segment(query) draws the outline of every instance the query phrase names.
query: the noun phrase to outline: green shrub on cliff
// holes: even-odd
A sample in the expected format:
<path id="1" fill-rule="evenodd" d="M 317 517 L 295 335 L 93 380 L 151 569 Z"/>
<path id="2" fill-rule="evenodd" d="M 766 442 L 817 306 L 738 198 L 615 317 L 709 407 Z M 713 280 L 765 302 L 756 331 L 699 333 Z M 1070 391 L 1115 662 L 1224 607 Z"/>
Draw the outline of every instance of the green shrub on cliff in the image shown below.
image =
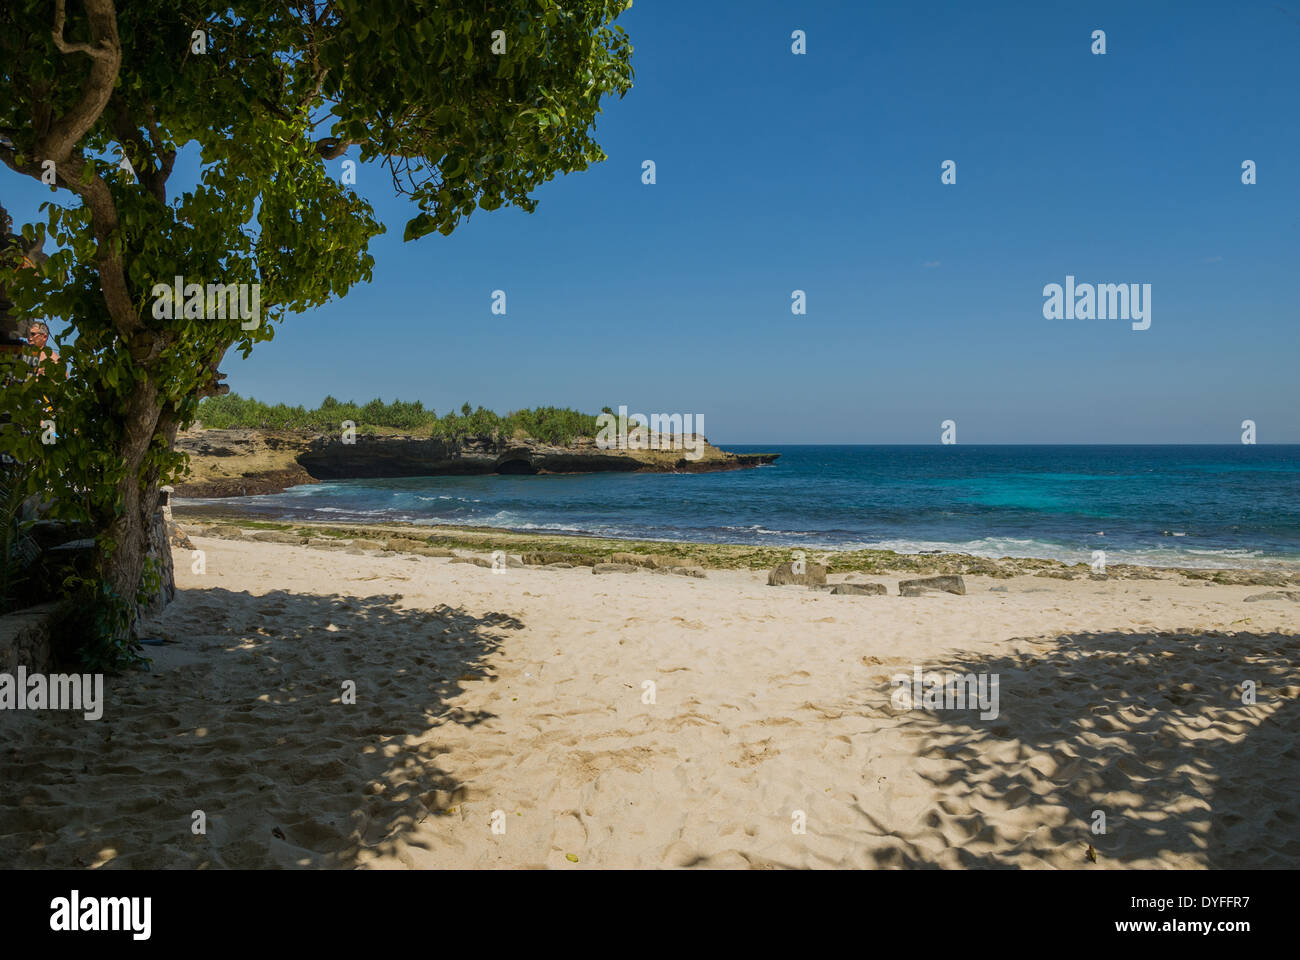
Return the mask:
<path id="1" fill-rule="evenodd" d="M 468 403 L 463 404 L 459 412 L 451 411 L 439 417 L 434 410 L 424 408 L 420 401 L 409 402 L 398 400 L 388 403 L 377 398 L 361 405 L 327 396 L 315 410 L 283 404 L 272 405 L 233 394 L 204 399 L 199 407 L 199 419 L 205 427 L 217 429 L 240 428 L 298 430 L 336 434 L 348 420 L 362 433 L 374 432 L 378 428 L 459 440 L 471 437 L 513 438 L 528 437 L 547 443 L 563 445 L 580 436 L 594 437 L 598 430 L 595 417 L 569 408 L 541 407 L 510 412 L 504 417 L 481 406 L 474 408 Z"/>

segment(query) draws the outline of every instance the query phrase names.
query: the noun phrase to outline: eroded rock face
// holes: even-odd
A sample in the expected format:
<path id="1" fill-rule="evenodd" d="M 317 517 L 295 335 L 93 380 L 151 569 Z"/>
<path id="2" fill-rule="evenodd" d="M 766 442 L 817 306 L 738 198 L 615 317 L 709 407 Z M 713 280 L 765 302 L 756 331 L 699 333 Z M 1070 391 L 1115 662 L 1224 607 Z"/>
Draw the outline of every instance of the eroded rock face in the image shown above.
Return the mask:
<path id="1" fill-rule="evenodd" d="M 288 431 L 242 429 L 196 430 L 178 435 L 177 449 L 191 456 L 191 475 L 175 487 L 178 497 L 225 497 L 279 492 L 291 486 L 327 480 L 418 476 L 603 472 L 705 472 L 745 468 L 773 462 L 778 454 L 733 454 L 704 443 L 699 460 L 688 460 L 683 450 L 602 450 L 592 438 L 579 438 L 562 447 L 530 439 L 473 437 L 455 440 L 431 437 L 358 435 L 348 444 L 337 437 Z"/>
<path id="2" fill-rule="evenodd" d="M 578 438 L 566 446 L 556 446 L 529 439 L 504 439 L 477 437 L 460 439 L 357 435 L 355 443 L 345 444 L 333 437 L 315 437 L 308 448 L 297 456 L 297 463 L 318 480 L 412 476 L 656 471 L 685 472 L 733 469 L 773 462 L 777 454 L 730 454 L 708 446 L 699 460 L 687 460 L 683 451 L 624 451 L 600 449 L 592 438 Z"/>

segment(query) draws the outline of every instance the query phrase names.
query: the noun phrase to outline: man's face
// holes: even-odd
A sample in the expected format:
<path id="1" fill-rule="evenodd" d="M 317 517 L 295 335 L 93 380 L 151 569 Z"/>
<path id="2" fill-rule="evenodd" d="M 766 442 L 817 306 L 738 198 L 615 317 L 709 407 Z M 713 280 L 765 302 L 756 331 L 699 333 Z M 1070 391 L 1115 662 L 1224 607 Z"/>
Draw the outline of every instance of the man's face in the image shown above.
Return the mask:
<path id="1" fill-rule="evenodd" d="M 38 326 L 34 326 L 29 329 L 28 339 L 30 344 L 38 348 L 44 348 L 48 339 L 44 330 Z"/>

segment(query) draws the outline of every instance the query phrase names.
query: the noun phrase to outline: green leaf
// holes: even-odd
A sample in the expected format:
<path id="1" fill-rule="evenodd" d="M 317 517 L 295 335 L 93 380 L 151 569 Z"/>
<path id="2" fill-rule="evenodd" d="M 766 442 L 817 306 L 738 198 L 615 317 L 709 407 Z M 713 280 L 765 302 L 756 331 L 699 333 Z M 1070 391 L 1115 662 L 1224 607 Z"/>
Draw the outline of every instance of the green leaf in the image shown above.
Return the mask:
<path id="1" fill-rule="evenodd" d="M 436 221 L 434 217 L 425 211 L 406 223 L 403 235 L 404 243 L 427 235 L 436 228 Z"/>

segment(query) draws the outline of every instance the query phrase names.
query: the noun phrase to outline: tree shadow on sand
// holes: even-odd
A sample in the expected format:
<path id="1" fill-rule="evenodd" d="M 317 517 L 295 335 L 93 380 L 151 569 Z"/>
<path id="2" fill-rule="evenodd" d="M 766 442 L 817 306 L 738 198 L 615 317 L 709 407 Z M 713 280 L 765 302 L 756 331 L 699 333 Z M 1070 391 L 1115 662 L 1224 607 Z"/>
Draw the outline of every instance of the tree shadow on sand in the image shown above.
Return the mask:
<path id="1" fill-rule="evenodd" d="M 521 622 L 503 613 L 474 616 L 457 608 L 401 609 L 399 596 L 312 596 L 277 591 L 260 596 L 207 588 L 183 591 L 157 623 L 158 631 L 182 642 L 155 649 L 156 669 L 106 679 L 104 719 L 88 722 L 79 714 L 47 712 L 27 719 L 0 754 L 0 781 L 19 787 L 0 799 L 0 862 L 16 867 L 264 868 L 269 867 L 350 867 L 380 859 L 403 864 L 415 849 L 414 826 L 430 818 L 457 817 L 467 785 L 440 765 L 439 728 L 482 724 L 494 714 L 460 709 L 451 702 L 471 684 L 492 683 L 492 655 Z M 206 834 L 194 834 L 195 810 L 204 812 Z M 355 684 L 355 703 L 349 703 L 349 684 Z"/>
<path id="2" fill-rule="evenodd" d="M 1039 652 L 923 665 L 923 669 L 994 675 L 1000 677 L 1000 711 L 995 719 L 980 719 L 978 710 L 915 711 L 904 720 L 920 738 L 921 775 L 947 798 L 929 812 L 928 827 L 953 841 L 957 865 L 971 867 L 1050 866 L 1068 868 L 1173 865 L 1219 868 L 1296 868 L 1300 860 L 1300 637 L 1275 633 L 1146 633 L 1101 632 L 1066 635 L 1040 644 Z M 880 866 L 935 866 L 934 855 L 899 837 L 900 845 L 882 854 Z M 1257 705 L 1242 705 L 1242 681 L 1255 681 Z M 1106 833 L 1094 833 L 1095 810 L 1104 812 Z M 1089 843 L 1096 849 L 1096 865 L 1086 857 Z"/>

